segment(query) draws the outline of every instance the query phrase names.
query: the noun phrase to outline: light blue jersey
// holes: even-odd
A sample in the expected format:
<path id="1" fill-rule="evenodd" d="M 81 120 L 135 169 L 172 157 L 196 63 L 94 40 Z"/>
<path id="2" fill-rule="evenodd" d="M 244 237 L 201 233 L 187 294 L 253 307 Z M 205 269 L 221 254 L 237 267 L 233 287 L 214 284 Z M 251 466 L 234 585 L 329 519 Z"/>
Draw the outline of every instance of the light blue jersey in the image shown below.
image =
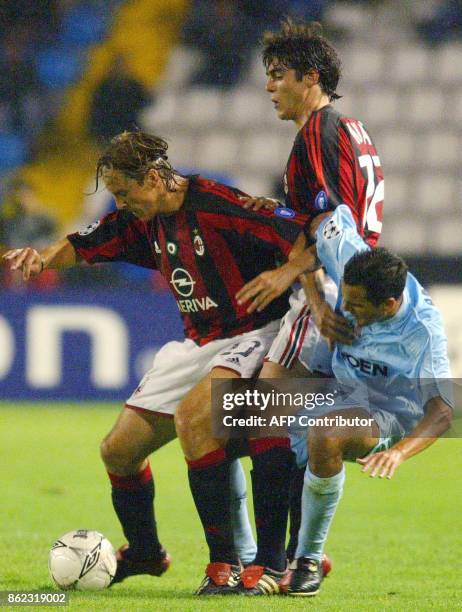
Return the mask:
<path id="1" fill-rule="evenodd" d="M 384 451 L 413 430 L 424 415 L 425 406 L 430 399 L 440 397 L 452 406 L 450 373 L 447 351 L 447 343 L 440 314 L 423 288 L 413 276 L 408 273 L 400 307 L 395 316 L 360 327 L 352 345 L 337 344 L 332 357 L 332 368 L 338 388 L 333 408 L 323 411 L 327 421 L 329 411 L 336 411 L 335 419 L 348 418 L 352 413 L 341 414 L 342 409 L 365 408 L 380 428 L 380 440 L 370 452 Z M 330 525 L 343 490 L 345 475 L 344 466 L 339 472 L 328 477 L 322 477 L 308 465 L 305 472 L 302 496 L 302 516 L 295 558 L 300 559 L 306 557 L 320 561 Z M 358 234 L 350 209 L 344 205 L 338 206 L 332 216 L 322 221 L 316 232 L 317 255 L 339 290 L 338 308 L 341 312 L 341 283 L 345 267 L 354 255 L 370 249 Z M 291 432 L 292 447 L 300 468 L 307 463 L 307 445 L 299 430 Z M 331 457 L 328 445 L 324 449 L 326 458 Z M 343 313 L 345 317 L 355 322 L 350 313 Z M 338 427 L 356 426 L 345 424 Z"/>
<path id="2" fill-rule="evenodd" d="M 352 345 L 338 344 L 334 350 L 332 367 L 336 379 L 344 383 L 354 383 L 355 388 L 365 382 L 371 407 L 392 412 L 407 433 L 423 418 L 425 403 L 433 397 L 440 396 L 451 406 L 450 386 L 440 380 L 450 378 L 450 369 L 447 354 L 447 342 L 441 316 L 427 293 L 412 274 L 408 273 L 402 303 L 397 313 L 391 318 L 362 327 L 357 338 Z M 332 216 L 321 223 L 316 232 L 318 256 L 330 276 L 339 288 L 339 306 L 341 303 L 341 282 L 345 266 L 356 252 L 371 249 L 358 234 L 355 222 L 348 206 L 338 206 Z M 350 313 L 342 313 L 346 318 L 353 320 Z"/>

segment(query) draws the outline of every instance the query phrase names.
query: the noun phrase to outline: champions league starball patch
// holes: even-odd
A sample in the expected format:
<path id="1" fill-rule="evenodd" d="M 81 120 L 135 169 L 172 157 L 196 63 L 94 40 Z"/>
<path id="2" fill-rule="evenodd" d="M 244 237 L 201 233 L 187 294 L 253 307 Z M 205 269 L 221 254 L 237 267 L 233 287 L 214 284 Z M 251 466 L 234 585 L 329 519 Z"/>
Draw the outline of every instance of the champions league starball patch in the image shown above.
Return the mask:
<path id="1" fill-rule="evenodd" d="M 316 210 L 323 211 L 327 210 L 328 206 L 328 200 L 326 192 L 322 190 L 315 196 L 314 206 Z"/>
<path id="2" fill-rule="evenodd" d="M 275 215 L 280 217 L 283 218 L 292 218 L 296 216 L 296 213 L 293 209 L 284 207 L 279 207 L 273 210 Z"/>
<path id="3" fill-rule="evenodd" d="M 328 221 L 328 223 L 324 226 L 323 233 L 323 237 L 328 240 L 333 239 L 339 236 L 342 232 L 342 230 L 336 225 L 334 220 L 332 219 Z"/>
<path id="4" fill-rule="evenodd" d="M 95 222 L 89 225 L 84 229 L 77 233 L 81 236 L 85 236 L 90 234 L 97 229 L 100 224 L 100 220 Z"/>

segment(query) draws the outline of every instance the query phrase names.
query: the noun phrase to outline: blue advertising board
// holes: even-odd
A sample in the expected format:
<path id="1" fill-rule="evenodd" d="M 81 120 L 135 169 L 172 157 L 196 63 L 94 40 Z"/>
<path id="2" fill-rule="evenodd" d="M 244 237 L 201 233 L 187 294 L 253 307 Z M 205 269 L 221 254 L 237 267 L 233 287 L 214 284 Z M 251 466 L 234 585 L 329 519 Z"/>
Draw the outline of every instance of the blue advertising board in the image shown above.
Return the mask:
<path id="1" fill-rule="evenodd" d="M 156 351 L 168 341 L 183 338 L 182 327 L 176 303 L 169 293 L 158 293 L 146 290 L 100 290 L 83 288 L 78 290 L 31 292 L 3 291 L 0 295 L 0 389 L 1 399 L 122 400 L 129 396 L 151 364 Z"/>

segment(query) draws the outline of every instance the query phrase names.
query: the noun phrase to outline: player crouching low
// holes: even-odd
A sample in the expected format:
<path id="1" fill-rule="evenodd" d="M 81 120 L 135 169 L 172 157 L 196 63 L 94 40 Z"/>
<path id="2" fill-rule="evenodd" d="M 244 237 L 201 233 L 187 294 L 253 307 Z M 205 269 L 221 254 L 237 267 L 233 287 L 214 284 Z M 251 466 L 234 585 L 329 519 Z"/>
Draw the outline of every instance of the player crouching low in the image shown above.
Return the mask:
<path id="1" fill-rule="evenodd" d="M 313 596 L 319 592 L 323 576 L 321 561 L 328 531 L 343 490 L 345 478 L 344 460 L 355 461 L 373 477 L 391 478 L 401 463 L 427 448 L 450 427 L 452 416 L 452 398 L 447 343 L 440 314 L 423 288 L 409 272 L 403 260 L 384 249 L 370 249 L 358 234 L 351 212 L 346 206 L 339 206 L 334 213 L 314 221 L 311 227 L 317 242 L 311 247 L 312 261 L 307 263 L 307 270 L 313 270 L 321 262 L 339 289 L 339 310 L 354 323 L 358 335 L 351 345 L 336 344 L 332 358 L 332 367 L 339 390 L 352 389 L 353 393 L 340 393 L 333 408 L 310 412 L 310 417 L 323 417 L 316 425 L 292 430 L 292 445 L 299 467 L 306 466 L 302 499 L 302 514 L 296 554 L 296 566 L 292 573 L 288 590 L 290 596 Z M 274 475 L 269 472 L 267 484 L 268 491 L 274 486 Z M 244 592 L 249 587 L 243 579 L 236 592 Z"/>

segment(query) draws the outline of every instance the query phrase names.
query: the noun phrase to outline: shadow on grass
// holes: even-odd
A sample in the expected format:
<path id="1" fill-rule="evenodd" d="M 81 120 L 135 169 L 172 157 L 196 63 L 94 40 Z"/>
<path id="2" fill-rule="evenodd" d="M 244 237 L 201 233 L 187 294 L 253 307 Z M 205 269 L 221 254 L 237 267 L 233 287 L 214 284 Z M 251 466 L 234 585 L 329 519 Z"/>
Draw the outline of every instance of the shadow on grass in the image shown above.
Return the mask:
<path id="1" fill-rule="evenodd" d="M 172 599 L 184 599 L 197 601 L 197 596 L 194 595 L 193 592 L 186 589 L 182 590 L 170 589 L 146 588 L 126 589 L 120 590 L 113 587 L 109 589 L 96 592 L 86 591 L 67 591 L 74 596 L 78 596 L 87 599 L 112 599 L 116 598 L 122 600 L 122 599 L 145 598 L 154 600 L 163 598 Z"/>

